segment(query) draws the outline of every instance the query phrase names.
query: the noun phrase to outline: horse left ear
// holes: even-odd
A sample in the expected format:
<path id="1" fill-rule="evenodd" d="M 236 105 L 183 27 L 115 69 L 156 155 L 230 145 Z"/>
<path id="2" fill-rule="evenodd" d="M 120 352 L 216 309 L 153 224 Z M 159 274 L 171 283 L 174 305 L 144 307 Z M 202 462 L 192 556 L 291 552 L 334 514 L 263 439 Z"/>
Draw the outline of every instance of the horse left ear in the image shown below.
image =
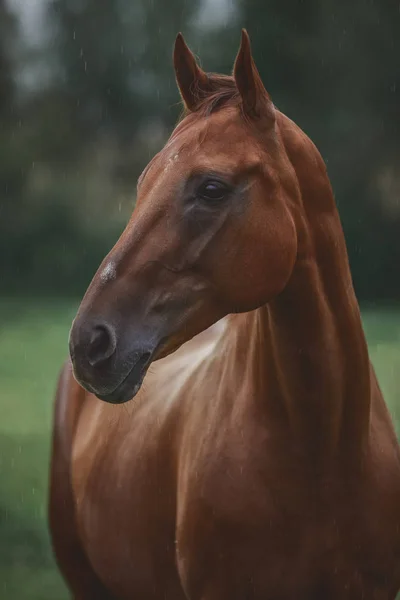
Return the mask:
<path id="1" fill-rule="evenodd" d="M 260 119 L 266 116 L 271 122 L 275 121 L 275 108 L 264 86 L 252 56 L 249 36 L 246 30 L 242 28 L 241 44 L 234 64 L 233 75 L 242 100 L 243 111 L 249 117 L 253 119 Z"/>
<path id="2" fill-rule="evenodd" d="M 174 49 L 173 58 L 175 72 L 177 84 L 182 98 L 187 109 L 191 111 L 195 111 L 201 102 L 211 90 L 209 79 L 206 73 L 199 67 L 193 54 L 187 45 L 181 33 L 179 33 L 176 38 Z"/>

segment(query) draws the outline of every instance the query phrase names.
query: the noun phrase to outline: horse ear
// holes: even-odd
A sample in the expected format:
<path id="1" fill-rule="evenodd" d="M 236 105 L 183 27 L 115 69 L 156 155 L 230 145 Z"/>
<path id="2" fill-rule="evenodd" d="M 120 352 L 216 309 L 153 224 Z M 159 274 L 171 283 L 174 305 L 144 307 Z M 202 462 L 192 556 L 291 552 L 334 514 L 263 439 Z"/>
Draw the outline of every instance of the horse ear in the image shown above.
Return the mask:
<path id="1" fill-rule="evenodd" d="M 179 33 L 176 38 L 174 47 L 173 58 L 176 79 L 179 90 L 184 103 L 187 109 L 194 112 L 200 103 L 211 90 L 208 76 L 198 65 L 193 54 L 187 45 L 181 33 Z"/>
<path id="2" fill-rule="evenodd" d="M 234 64 L 233 75 L 242 100 L 243 111 L 249 117 L 255 119 L 266 117 L 270 120 L 275 121 L 275 110 L 272 102 L 264 86 L 252 56 L 249 36 L 246 30 L 242 28 L 241 44 Z"/>

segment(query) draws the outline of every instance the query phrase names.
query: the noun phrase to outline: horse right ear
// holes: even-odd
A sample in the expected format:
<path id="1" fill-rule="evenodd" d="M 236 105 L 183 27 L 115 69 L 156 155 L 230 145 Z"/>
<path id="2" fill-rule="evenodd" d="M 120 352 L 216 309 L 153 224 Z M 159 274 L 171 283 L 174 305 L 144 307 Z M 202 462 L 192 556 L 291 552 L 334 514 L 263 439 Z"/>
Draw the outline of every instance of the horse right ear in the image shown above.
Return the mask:
<path id="1" fill-rule="evenodd" d="M 270 123 L 275 121 L 275 111 L 274 106 L 263 84 L 257 68 L 254 62 L 252 55 L 249 36 L 246 30 L 242 30 L 241 44 L 234 64 L 233 75 L 239 92 L 241 97 L 243 112 L 251 119 L 267 118 Z"/>
<path id="2" fill-rule="evenodd" d="M 181 33 L 179 33 L 176 38 L 173 55 L 174 68 L 178 87 L 183 101 L 186 107 L 190 111 L 195 111 L 201 102 L 211 90 L 209 79 L 206 73 L 199 67 L 193 54 L 186 44 Z"/>

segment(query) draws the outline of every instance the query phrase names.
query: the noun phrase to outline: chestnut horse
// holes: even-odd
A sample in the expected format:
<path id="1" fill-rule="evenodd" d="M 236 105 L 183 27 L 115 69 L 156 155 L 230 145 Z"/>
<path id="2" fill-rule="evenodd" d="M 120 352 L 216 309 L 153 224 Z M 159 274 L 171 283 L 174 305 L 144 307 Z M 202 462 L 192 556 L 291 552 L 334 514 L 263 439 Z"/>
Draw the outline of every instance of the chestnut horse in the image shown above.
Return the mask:
<path id="1" fill-rule="evenodd" d="M 232 77 L 204 73 L 179 34 L 173 51 L 176 77 L 186 111 L 165 147 L 150 163 L 139 180 L 137 205 L 127 227 L 95 275 L 80 306 L 69 337 L 72 366 L 65 364 L 57 392 L 51 476 L 50 517 L 54 551 L 75 600 L 168 600 L 393 600 L 400 585 L 400 455 L 396 436 L 370 361 L 352 282 L 343 233 L 324 163 L 312 141 L 274 106 L 261 81 L 244 30 Z"/>

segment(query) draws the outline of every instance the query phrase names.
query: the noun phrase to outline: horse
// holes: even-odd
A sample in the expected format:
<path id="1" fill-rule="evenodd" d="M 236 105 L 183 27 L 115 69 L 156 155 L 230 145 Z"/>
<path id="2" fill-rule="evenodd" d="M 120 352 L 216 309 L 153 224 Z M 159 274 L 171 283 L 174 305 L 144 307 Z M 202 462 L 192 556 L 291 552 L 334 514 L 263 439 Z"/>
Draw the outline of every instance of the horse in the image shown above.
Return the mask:
<path id="1" fill-rule="evenodd" d="M 138 180 L 137 203 L 124 232 L 99 267 L 84 296 L 69 334 L 70 357 L 62 368 L 56 396 L 50 478 L 49 517 L 53 548 L 60 569 L 75 600 L 294 600 L 391 600 L 400 587 L 400 454 L 396 435 L 370 360 L 350 270 L 345 240 L 325 164 L 315 145 L 300 128 L 275 107 L 260 78 L 252 53 L 248 34 L 244 29 L 231 77 L 203 71 L 180 33 L 176 38 L 172 60 L 185 111 L 165 146 L 150 162 Z"/>

